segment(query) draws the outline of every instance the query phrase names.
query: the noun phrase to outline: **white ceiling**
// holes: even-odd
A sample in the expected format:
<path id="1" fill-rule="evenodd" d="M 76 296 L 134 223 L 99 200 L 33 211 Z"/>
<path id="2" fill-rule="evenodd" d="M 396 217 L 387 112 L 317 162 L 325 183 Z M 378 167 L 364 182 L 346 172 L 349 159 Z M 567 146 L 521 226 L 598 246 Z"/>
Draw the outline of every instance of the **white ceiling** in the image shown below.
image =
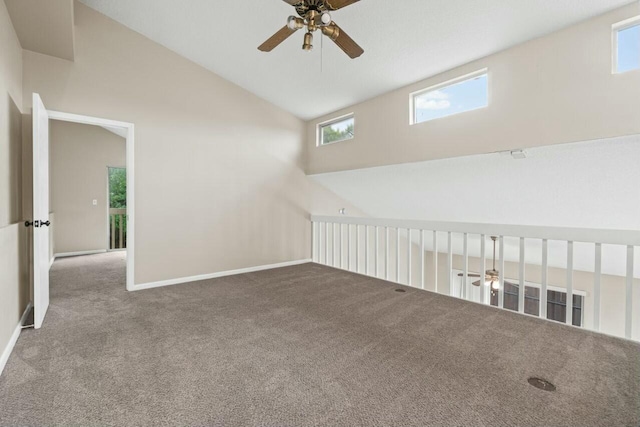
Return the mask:
<path id="1" fill-rule="evenodd" d="M 321 70 L 320 36 L 316 36 L 316 48 L 311 54 L 301 50 L 303 32 L 296 33 L 271 53 L 259 52 L 256 47 L 285 24 L 286 18 L 294 12 L 292 7 L 280 0 L 227 1 L 195 0 L 80 0 L 85 4 L 244 88 L 304 119 L 311 119 L 428 77 L 528 40 L 554 31 L 631 2 L 624 0 L 365 0 L 331 14 L 335 21 L 365 49 L 364 56 L 352 61 L 325 37 Z"/>

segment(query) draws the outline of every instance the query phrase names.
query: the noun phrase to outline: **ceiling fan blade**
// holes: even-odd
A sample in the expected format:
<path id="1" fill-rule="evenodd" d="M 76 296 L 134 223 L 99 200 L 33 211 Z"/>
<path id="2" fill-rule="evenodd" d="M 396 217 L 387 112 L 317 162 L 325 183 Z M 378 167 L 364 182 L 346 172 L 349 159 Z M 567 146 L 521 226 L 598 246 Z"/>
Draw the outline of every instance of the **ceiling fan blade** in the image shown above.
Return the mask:
<path id="1" fill-rule="evenodd" d="M 343 8 L 359 1 L 360 0 L 325 0 L 325 5 L 327 9 L 332 10 L 337 10 Z"/>
<path id="2" fill-rule="evenodd" d="M 469 273 L 468 272 L 467 277 L 482 277 L 481 275 L 473 273 Z M 458 273 L 458 277 L 462 277 L 465 275 L 462 273 Z"/>
<path id="3" fill-rule="evenodd" d="M 474 282 L 473 281 L 472 285 L 478 287 L 481 285 L 481 281 L 479 280 Z"/>
<path id="4" fill-rule="evenodd" d="M 325 27 L 322 27 L 322 32 L 327 36 L 350 57 L 354 59 L 360 56 L 364 53 L 364 50 L 352 39 L 334 22 Z"/>
<path id="5" fill-rule="evenodd" d="M 269 52 L 271 51 L 289 37 L 298 30 L 293 30 L 286 25 L 278 31 L 271 37 L 258 47 L 259 50 L 265 52 Z"/>

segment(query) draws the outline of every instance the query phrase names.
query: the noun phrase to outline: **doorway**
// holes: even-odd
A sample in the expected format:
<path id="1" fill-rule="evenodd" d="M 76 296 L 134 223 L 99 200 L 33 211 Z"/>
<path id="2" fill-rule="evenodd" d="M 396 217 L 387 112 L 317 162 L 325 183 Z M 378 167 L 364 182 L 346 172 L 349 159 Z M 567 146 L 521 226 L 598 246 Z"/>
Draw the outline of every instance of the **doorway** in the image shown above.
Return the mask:
<path id="1" fill-rule="evenodd" d="M 39 94 L 33 93 L 33 222 L 33 276 L 34 328 L 41 328 L 49 305 L 50 237 L 49 166 L 49 120 L 55 120 L 83 124 L 99 126 L 125 138 L 126 164 L 125 168 L 127 209 L 123 219 L 118 223 L 126 226 L 126 240 L 123 236 L 122 242 L 126 242 L 128 251 L 126 259 L 126 290 L 133 290 L 134 282 L 134 244 L 135 230 L 134 157 L 134 125 L 130 123 L 111 120 L 56 111 L 47 110 Z"/>

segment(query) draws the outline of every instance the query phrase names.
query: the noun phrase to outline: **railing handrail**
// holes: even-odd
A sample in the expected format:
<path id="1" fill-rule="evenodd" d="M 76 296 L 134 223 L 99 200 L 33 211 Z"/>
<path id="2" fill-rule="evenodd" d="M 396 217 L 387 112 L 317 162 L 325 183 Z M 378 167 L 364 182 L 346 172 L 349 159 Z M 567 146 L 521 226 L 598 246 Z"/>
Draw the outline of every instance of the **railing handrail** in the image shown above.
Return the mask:
<path id="1" fill-rule="evenodd" d="M 127 209 L 125 208 L 110 208 L 109 210 L 109 214 L 112 215 L 126 214 Z"/>
<path id="2" fill-rule="evenodd" d="M 522 225 L 453 222 L 420 220 L 384 219 L 361 217 L 337 216 L 311 215 L 311 221 L 316 222 L 372 226 L 419 230 L 428 230 L 432 231 L 519 237 L 531 239 L 541 239 L 576 242 L 608 244 L 631 246 L 640 246 L 640 230 L 593 229 L 587 228 L 557 227 Z"/>

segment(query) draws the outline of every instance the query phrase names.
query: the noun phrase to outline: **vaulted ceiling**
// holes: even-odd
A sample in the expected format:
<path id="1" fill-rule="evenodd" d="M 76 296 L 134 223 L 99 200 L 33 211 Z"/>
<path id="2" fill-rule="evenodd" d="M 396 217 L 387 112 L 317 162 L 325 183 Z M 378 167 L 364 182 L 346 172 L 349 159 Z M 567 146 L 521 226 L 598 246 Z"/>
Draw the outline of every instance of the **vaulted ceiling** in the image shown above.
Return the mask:
<path id="1" fill-rule="evenodd" d="M 286 23 L 286 19 L 295 10 L 282 0 L 192 0 L 186 1 L 164 0 L 80 0 L 85 4 L 244 88 L 304 119 L 314 118 L 425 78 L 523 42 L 549 33 L 631 2 L 626 0 L 362 0 L 332 14 L 334 20 L 365 49 L 364 56 L 352 61 L 325 37 L 322 45 L 318 35 L 312 53 L 301 51 L 303 32 L 295 34 L 270 53 L 259 52 L 256 47 Z"/>

